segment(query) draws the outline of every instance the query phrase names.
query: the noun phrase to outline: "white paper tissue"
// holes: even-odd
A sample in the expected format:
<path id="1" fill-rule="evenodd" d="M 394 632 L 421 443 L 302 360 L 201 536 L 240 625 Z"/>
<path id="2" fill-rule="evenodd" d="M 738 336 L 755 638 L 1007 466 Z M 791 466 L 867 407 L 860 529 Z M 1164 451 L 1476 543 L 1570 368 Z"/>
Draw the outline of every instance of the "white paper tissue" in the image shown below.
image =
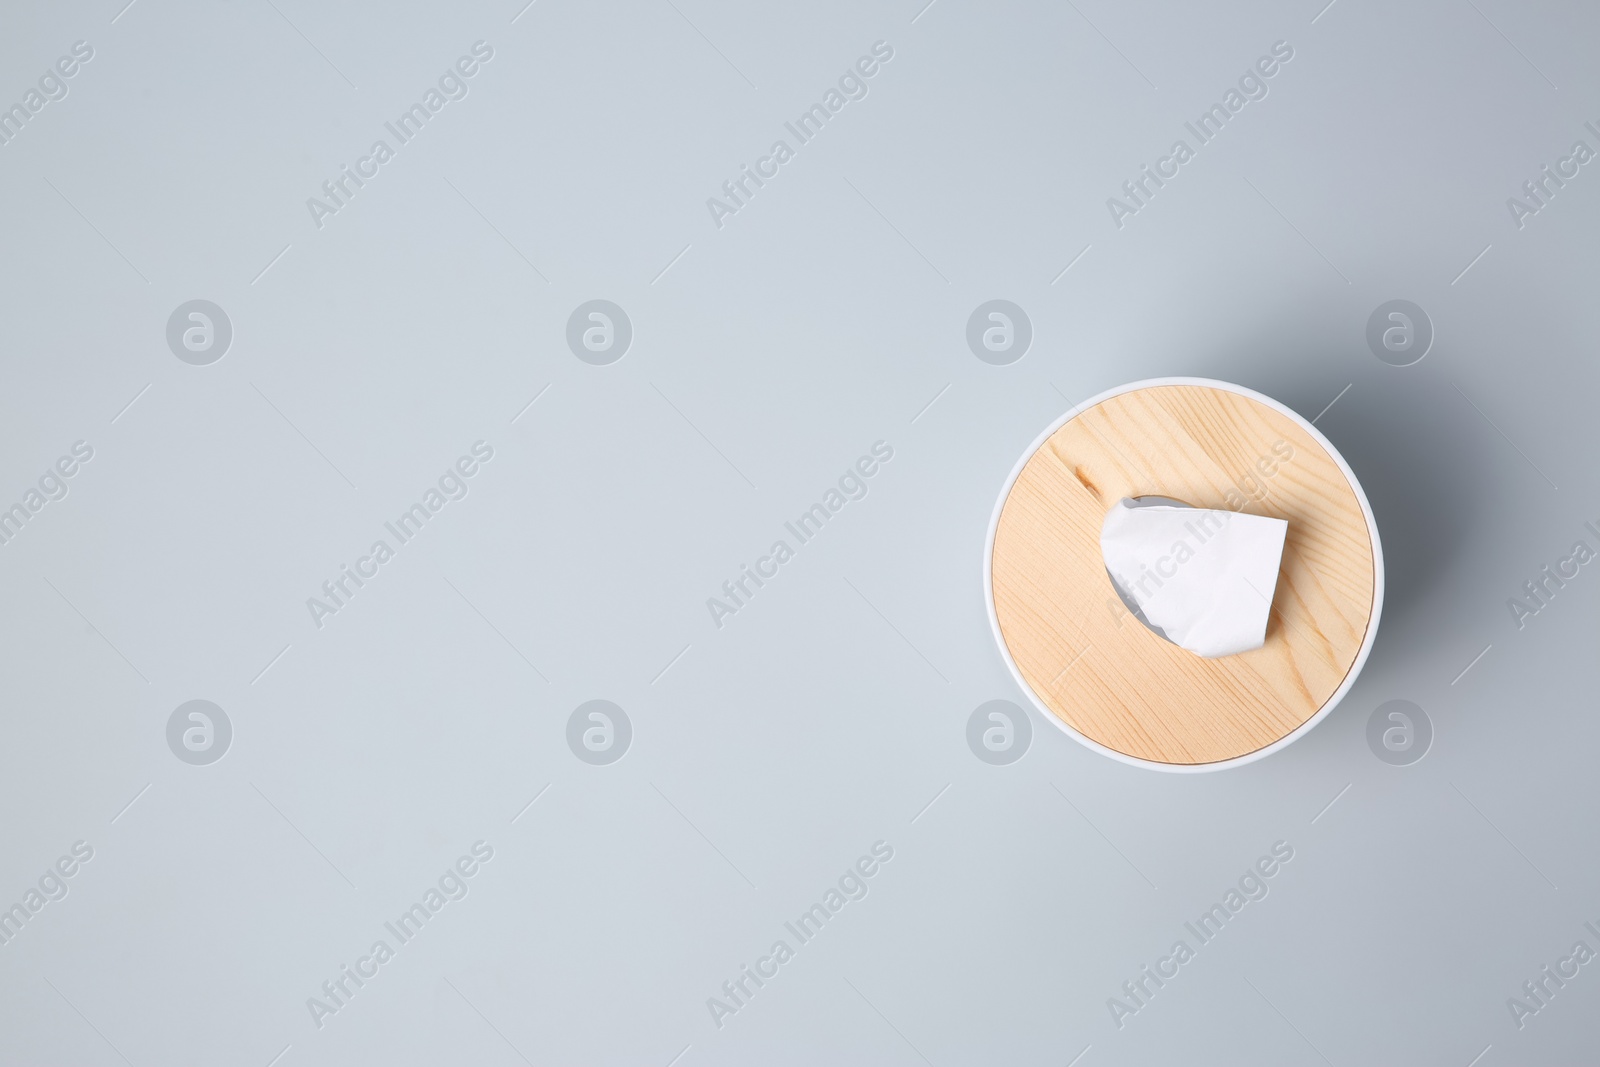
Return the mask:
<path id="1" fill-rule="evenodd" d="M 1263 644 L 1287 529 L 1285 520 L 1228 511 L 1143 503 L 1126 497 L 1108 511 L 1100 535 L 1105 567 L 1126 602 L 1137 604 L 1145 619 L 1173 642 L 1198 655 L 1211 659 L 1259 648 Z"/>

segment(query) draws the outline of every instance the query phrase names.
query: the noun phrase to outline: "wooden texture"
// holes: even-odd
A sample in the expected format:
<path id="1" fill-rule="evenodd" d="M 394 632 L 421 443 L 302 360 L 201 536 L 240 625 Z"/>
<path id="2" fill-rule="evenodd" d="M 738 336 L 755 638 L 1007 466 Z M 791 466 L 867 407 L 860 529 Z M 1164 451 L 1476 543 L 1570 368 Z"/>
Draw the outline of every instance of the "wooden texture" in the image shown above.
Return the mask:
<path id="1" fill-rule="evenodd" d="M 996 616 L 1010 656 L 1037 697 L 1074 730 L 1117 752 L 1162 763 L 1201 764 L 1241 757 L 1281 739 L 1315 714 L 1342 683 L 1359 653 L 1372 616 L 1375 579 L 1373 550 L 1361 504 L 1337 463 L 1295 420 L 1251 398 L 1203 385 L 1153 386 L 1112 397 L 1068 420 L 1029 458 L 1004 502 L 993 544 L 992 584 Z M 1237 655 L 1207 660 L 1162 639 L 1126 612 L 1105 570 L 1098 540 L 1104 515 L 1121 497 L 1168 496 L 1200 508 L 1224 508 L 1288 520 L 1286 543 L 1264 647 Z"/>

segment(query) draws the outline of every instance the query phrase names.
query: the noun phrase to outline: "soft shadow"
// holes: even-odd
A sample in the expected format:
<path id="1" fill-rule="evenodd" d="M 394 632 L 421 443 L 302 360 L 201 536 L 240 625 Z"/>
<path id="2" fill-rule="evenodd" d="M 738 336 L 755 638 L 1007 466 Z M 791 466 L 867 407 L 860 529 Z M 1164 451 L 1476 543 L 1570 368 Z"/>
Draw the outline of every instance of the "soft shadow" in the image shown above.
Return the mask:
<path id="1" fill-rule="evenodd" d="M 1490 490 L 1487 480 L 1473 475 L 1482 469 L 1489 442 L 1473 423 L 1475 415 L 1438 374 L 1417 373 L 1421 368 L 1355 365 L 1349 352 L 1296 360 L 1303 373 L 1288 377 L 1278 359 L 1263 359 L 1262 351 L 1281 352 L 1281 340 L 1261 341 L 1262 348 L 1219 360 L 1212 374 L 1270 395 L 1310 419 L 1347 461 L 1367 496 L 1377 523 L 1386 570 L 1382 623 L 1403 625 L 1433 588 L 1443 579 L 1462 548 L 1473 514 L 1480 511 L 1480 496 Z M 1324 415 L 1322 410 L 1347 382 L 1352 386 Z"/>

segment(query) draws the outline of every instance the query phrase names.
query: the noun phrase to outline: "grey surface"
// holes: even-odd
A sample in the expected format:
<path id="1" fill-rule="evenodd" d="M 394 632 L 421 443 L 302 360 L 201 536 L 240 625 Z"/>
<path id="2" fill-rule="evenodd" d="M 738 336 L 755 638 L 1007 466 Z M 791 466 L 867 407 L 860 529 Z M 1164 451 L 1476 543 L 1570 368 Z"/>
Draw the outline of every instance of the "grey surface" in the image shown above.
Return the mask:
<path id="1" fill-rule="evenodd" d="M 17 101 L 79 39 L 95 54 L 0 152 L 1 498 L 9 505 L 80 439 L 94 455 L 0 552 L 5 743 L 0 748 L 0 899 L 17 902 L 79 840 L 94 854 L 0 951 L 0 1062 L 7 1064 L 1057 1064 L 1568 1064 L 1593 1054 L 1600 969 L 1589 964 L 1519 1029 L 1506 1001 L 1597 926 L 1595 566 L 1586 566 L 1521 626 L 1506 602 L 1600 523 L 1594 450 L 1598 165 L 1588 165 L 1520 228 L 1506 201 L 1600 123 L 1600 15 L 1586 5 L 1474 0 L 1404 4 L 823 3 L 782 7 L 676 0 L 418 5 L 119 1 L 5 8 L 0 99 Z M 1389 595 L 1367 670 L 1337 712 L 1285 752 L 1220 775 L 1166 776 L 1096 756 L 1037 716 L 1022 759 L 985 762 L 967 746 L 969 718 L 992 699 L 1024 704 L 995 650 L 982 603 L 980 553 L 996 492 L 1025 445 L 1073 402 L 1157 374 L 1214 376 L 1264 391 L 1317 421 L 1365 483 L 1384 537 Z M 1120 229 L 1106 203 L 1279 40 L 1295 51 L 1267 87 Z M 895 52 L 853 101 L 719 229 L 705 204 L 879 40 Z M 320 229 L 305 204 L 480 39 L 495 55 Z M 481 440 L 494 457 L 320 629 L 305 604 Z M 881 440 L 894 457 L 720 629 L 705 604 Z M 494 858 L 320 1028 L 306 1004 L 480 840 Z M 1107 1005 L 1280 840 L 1294 859 L 1120 1029 Z M 880 840 L 894 857 L 723 1026 L 706 1006 Z M 1425 308 L 1435 335 L 1422 361 L 1395 367 L 1367 347 L 1368 316 L 1391 299 Z M 626 309 L 632 345 L 608 366 L 579 360 L 566 345 L 568 317 L 592 299 Z M 1394 699 L 1422 708 L 1434 731 L 1425 760 L 1397 766 L 1368 749 L 1368 718 Z M 967 318 L 991 299 L 1023 307 L 1033 334 L 1024 358 L 1002 366 L 968 349 Z M 198 366 L 168 349 L 168 317 L 189 300 L 214 301 L 233 326 L 225 356 Z M 232 725 L 225 757 L 196 765 L 168 748 L 168 718 L 188 700 L 213 701 Z M 568 720 L 591 699 L 624 709 L 632 746 L 609 765 L 577 758 Z"/>

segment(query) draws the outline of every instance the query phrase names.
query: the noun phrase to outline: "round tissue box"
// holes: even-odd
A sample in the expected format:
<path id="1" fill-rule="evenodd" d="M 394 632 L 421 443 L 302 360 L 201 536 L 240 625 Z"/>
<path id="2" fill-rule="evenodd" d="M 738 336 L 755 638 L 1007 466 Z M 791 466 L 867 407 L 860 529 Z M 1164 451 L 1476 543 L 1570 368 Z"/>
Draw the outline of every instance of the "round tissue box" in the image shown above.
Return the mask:
<path id="1" fill-rule="evenodd" d="M 995 637 L 1013 675 L 1043 713 L 1088 746 L 1126 762 L 1173 771 L 1211 770 L 1249 762 L 1288 744 L 1332 710 L 1354 682 L 1374 641 L 1382 602 L 1383 568 L 1378 532 L 1367 499 L 1346 462 L 1307 420 L 1266 396 L 1232 384 L 1202 379 L 1171 378 L 1132 383 L 1093 397 L 1060 419 L 1032 444 L 1006 482 L 991 522 L 985 557 L 985 592 Z M 1263 647 L 1210 660 L 1193 654 L 1148 629 L 1124 604 L 1104 567 L 1099 537 L 1106 512 L 1122 498 L 1167 497 L 1198 508 L 1226 509 L 1288 520 L 1287 534 Z"/>

